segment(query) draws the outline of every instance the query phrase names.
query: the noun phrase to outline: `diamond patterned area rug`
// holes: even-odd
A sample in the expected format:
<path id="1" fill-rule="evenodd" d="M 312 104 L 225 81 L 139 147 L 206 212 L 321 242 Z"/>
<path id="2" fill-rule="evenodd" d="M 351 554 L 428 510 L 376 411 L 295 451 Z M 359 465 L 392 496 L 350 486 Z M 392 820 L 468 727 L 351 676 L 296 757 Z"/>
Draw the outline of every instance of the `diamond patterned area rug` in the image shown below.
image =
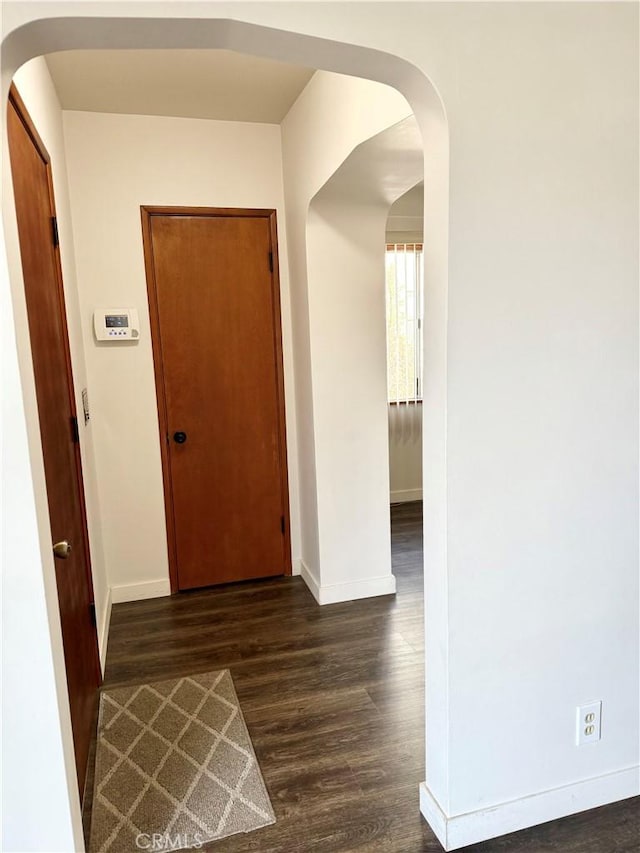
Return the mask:
<path id="1" fill-rule="evenodd" d="M 128 853 L 141 850 L 176 850 L 202 847 L 204 843 L 242 832 L 248 832 L 275 822 L 275 817 L 240 708 L 229 670 L 224 670 L 183 678 L 103 691 L 101 695 L 96 760 L 95 783 L 89 853 Z"/>

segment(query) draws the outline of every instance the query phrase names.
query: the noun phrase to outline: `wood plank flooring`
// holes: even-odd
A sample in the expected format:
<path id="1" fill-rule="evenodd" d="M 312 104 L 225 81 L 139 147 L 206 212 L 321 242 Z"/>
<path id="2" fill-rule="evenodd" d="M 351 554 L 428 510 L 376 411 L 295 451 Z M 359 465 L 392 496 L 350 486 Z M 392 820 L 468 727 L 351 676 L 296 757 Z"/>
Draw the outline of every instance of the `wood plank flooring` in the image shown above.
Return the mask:
<path id="1" fill-rule="evenodd" d="M 113 606 L 104 687 L 148 681 L 223 668 L 230 669 L 277 818 L 276 824 L 245 836 L 235 836 L 208 846 L 211 851 L 278 853 L 349 851 L 440 852 L 441 847 L 419 813 L 418 788 L 424 774 L 423 613 L 421 503 L 392 507 L 392 552 L 398 590 L 396 595 L 319 607 L 299 577 L 227 586 L 165 598 Z M 551 850 L 572 853 L 639 853 L 640 823 L 638 800 L 630 800 L 465 849 L 471 853 L 540 853 Z"/>

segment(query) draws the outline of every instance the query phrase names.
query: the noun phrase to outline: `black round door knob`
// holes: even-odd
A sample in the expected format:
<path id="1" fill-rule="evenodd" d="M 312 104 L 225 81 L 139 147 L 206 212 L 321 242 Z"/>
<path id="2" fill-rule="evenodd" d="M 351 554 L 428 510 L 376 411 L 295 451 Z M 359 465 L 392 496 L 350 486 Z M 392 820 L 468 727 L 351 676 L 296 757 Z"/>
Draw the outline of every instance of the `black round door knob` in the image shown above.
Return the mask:
<path id="1" fill-rule="evenodd" d="M 186 432 L 179 431 L 174 433 L 173 438 L 175 443 L 181 444 L 185 443 L 187 439 Z"/>

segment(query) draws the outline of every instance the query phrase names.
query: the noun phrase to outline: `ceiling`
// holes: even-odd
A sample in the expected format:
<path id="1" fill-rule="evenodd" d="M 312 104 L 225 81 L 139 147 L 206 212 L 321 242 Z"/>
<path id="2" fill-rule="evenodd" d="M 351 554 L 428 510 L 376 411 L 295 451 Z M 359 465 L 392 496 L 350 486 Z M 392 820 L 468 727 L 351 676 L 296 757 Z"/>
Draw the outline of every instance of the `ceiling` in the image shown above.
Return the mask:
<path id="1" fill-rule="evenodd" d="M 223 50 L 84 50 L 49 54 L 46 59 L 63 109 L 99 112 L 155 115 L 279 124 L 315 72 L 311 69 Z"/>
<path id="2" fill-rule="evenodd" d="M 424 201 L 424 182 L 422 181 L 397 199 L 390 209 L 389 216 L 408 217 L 423 217 Z"/>
<path id="3" fill-rule="evenodd" d="M 358 145 L 315 196 L 314 201 L 329 200 L 380 204 L 389 208 L 398 198 L 405 198 L 409 191 L 422 181 L 424 173 L 424 157 L 422 139 L 415 116 L 411 115 Z"/>

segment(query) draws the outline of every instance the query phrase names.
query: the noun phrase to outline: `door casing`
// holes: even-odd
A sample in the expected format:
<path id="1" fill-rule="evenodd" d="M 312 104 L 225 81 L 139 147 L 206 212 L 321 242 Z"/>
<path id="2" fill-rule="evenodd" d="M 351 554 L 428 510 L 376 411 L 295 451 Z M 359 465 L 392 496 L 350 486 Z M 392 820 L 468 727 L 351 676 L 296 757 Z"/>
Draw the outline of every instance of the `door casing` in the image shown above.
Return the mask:
<path id="1" fill-rule="evenodd" d="M 279 420 L 279 440 L 281 485 L 285 523 L 284 538 L 284 576 L 292 575 L 290 517 L 286 436 L 286 426 L 281 311 L 276 209 L 186 207 L 182 206 L 154 206 L 142 205 L 141 212 L 144 257 L 148 296 L 158 416 L 167 538 L 170 585 L 172 595 L 179 592 L 177 544 L 171 476 L 171 465 L 167 440 L 169 426 L 160 330 L 160 318 L 152 248 L 151 218 L 155 215 L 164 216 L 215 217 L 240 217 L 263 218 L 268 219 L 270 231 L 270 245 L 273 259 L 271 281 L 274 311 L 275 357 Z"/>
<path id="2" fill-rule="evenodd" d="M 77 486 L 77 492 L 82 539 L 82 546 L 88 597 L 87 606 L 93 608 L 93 632 L 90 639 L 91 647 L 88 652 L 91 658 L 90 666 L 95 672 L 96 701 L 98 689 L 103 681 L 99 655 L 91 563 L 87 519 L 87 515 L 79 437 L 73 443 L 74 476 Z M 10 87 L 7 109 L 13 108 L 44 165 L 46 174 L 50 216 L 55 225 L 57 236 L 57 222 L 51 160 L 46 148 L 14 83 Z M 65 381 L 68 391 L 69 416 L 77 426 L 77 412 L 75 399 L 73 373 L 70 353 L 63 281 L 59 245 L 56 241 L 53 246 L 53 267 L 55 279 L 56 299 L 58 305 L 65 364 Z M 87 767 L 86 761 L 80 761 L 78 744 L 79 734 L 74 728 L 73 738 L 80 797 L 83 798 Z M 65 647 L 65 669 L 70 650 Z M 38 388 L 37 373 L 35 378 L 37 394 Z M 47 246 L 45 251 L 49 251 L 51 247 Z M 29 313 L 27 300 L 27 315 Z"/>

